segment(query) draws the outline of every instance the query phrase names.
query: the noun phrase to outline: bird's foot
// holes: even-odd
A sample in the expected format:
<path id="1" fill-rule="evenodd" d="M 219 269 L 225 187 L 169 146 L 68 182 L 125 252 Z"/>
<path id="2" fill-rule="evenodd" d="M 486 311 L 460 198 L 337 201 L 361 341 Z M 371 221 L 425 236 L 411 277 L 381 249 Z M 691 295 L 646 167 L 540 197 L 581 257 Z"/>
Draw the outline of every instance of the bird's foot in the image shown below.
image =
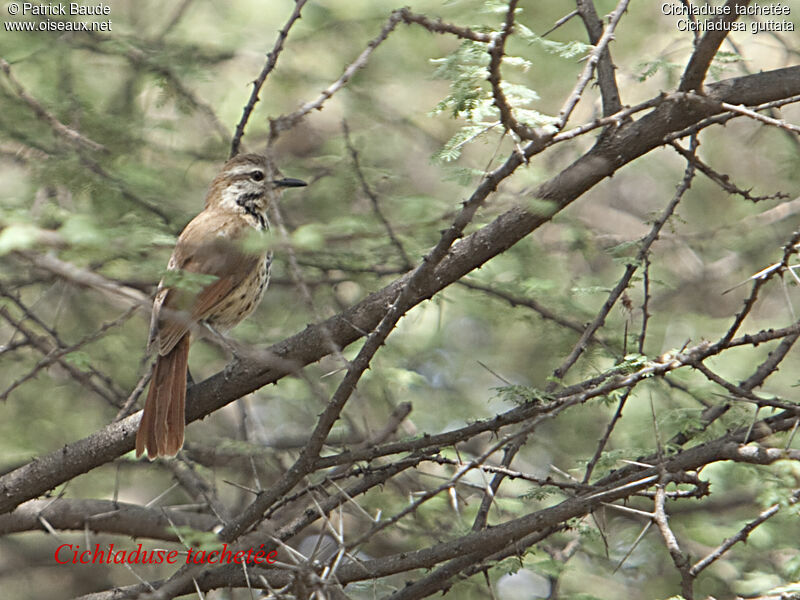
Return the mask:
<path id="1" fill-rule="evenodd" d="M 241 364 L 241 360 L 239 356 L 236 352 L 233 352 L 233 357 L 231 361 L 226 365 L 223 371 L 223 374 L 226 381 L 230 380 Z"/>

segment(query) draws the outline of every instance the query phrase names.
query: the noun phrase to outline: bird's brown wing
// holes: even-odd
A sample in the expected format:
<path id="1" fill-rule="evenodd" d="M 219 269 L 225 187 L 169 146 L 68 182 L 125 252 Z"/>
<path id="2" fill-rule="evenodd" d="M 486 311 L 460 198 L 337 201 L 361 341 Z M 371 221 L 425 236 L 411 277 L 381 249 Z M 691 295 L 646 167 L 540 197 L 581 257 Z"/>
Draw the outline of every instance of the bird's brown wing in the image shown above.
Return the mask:
<path id="1" fill-rule="evenodd" d="M 234 232 L 225 231 L 226 235 L 219 235 L 219 231 L 204 236 L 192 235 L 203 228 L 192 227 L 200 216 L 190 223 L 181 235 L 168 265 L 168 269 L 180 269 L 184 271 L 217 276 L 217 280 L 207 285 L 197 294 L 179 288 L 162 288 L 157 295 L 154 310 L 157 314 L 154 320 L 155 326 L 154 337 L 157 336 L 159 354 L 164 355 L 170 352 L 184 335 L 198 322 L 214 314 L 221 302 L 242 283 L 249 273 L 258 266 L 259 256 L 243 253 L 240 249 Z"/>

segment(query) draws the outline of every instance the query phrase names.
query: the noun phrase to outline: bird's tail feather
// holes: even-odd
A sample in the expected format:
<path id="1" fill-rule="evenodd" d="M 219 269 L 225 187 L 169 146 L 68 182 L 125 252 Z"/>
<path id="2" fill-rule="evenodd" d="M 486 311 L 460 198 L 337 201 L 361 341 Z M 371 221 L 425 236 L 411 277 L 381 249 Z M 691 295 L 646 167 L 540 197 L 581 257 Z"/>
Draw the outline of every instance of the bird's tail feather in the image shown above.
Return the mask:
<path id="1" fill-rule="evenodd" d="M 136 457 L 140 457 L 146 450 L 149 459 L 152 460 L 160 456 L 175 456 L 183 445 L 185 424 L 185 405 L 188 359 L 190 336 L 186 333 L 167 355 L 158 356 L 136 439 Z"/>

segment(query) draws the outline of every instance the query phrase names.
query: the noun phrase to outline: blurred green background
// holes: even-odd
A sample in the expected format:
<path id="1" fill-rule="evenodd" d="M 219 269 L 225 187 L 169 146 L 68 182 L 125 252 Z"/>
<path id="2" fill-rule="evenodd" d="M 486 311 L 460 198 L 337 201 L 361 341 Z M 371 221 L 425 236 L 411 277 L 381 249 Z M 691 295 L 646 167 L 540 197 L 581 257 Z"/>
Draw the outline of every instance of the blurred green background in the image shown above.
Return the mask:
<path id="1" fill-rule="evenodd" d="M 10 80 L 0 73 L 0 216 L 1 306 L 18 320 L 17 296 L 68 347 L 122 315 L 125 310 L 95 290 L 75 287 L 34 268 L 15 251 L 44 252 L 150 294 L 161 277 L 176 235 L 202 207 L 206 187 L 229 152 L 229 141 L 257 75 L 294 3 L 257 1 L 164 3 L 144 0 L 111 1 L 112 31 L 94 34 L 0 32 L 0 52 L 18 83 L 60 121 L 106 147 L 109 152 L 75 151 L 21 100 Z M 442 158 L 449 140 L 474 122 L 435 109 L 452 91 L 438 61 L 458 51 L 459 40 L 400 24 L 346 87 L 277 141 L 278 162 L 284 174 L 312 182 L 309 187 L 286 195 L 281 206 L 314 306 L 305 305 L 290 276 L 286 249 L 278 243 L 271 287 L 257 313 L 232 333 L 238 341 L 271 344 L 356 302 L 407 270 L 360 183 L 342 127 L 345 120 L 364 177 L 413 262 L 421 258 L 477 183 L 481 172 L 502 162 L 514 145 L 496 126 Z M 652 317 L 644 350 L 649 357 L 722 335 L 749 288 L 721 293 L 780 258 L 781 248 L 798 222 L 798 137 L 741 119 L 702 132 L 699 157 L 755 195 L 787 194 L 755 204 L 729 194 L 700 174 L 654 248 L 650 273 Z M 357 438 L 381 429 L 397 403 L 413 403 L 398 435 L 436 433 L 496 414 L 512 405 L 497 389 L 508 382 L 541 388 L 571 349 L 579 334 L 487 292 L 455 284 L 406 315 L 363 379 L 332 436 Z M 580 326 L 591 320 L 637 249 L 630 244 L 645 235 L 682 178 L 684 160 L 663 147 L 619 171 L 520 243 L 466 279 L 539 304 Z M 55 364 L 12 390 L 0 405 L 0 466 L 4 471 L 89 434 L 112 420 L 146 368 L 147 317 L 137 313 L 63 358 L 108 394 L 104 397 Z M 641 522 L 611 511 L 584 521 L 524 557 L 490 571 L 496 598 L 517 599 L 560 570 L 560 592 L 567 598 L 667 598 L 679 588 L 669 557 L 654 527 L 619 570 L 613 571 L 641 530 Z M 395 4 L 381 0 L 308 2 L 263 90 L 243 140 L 247 151 L 264 150 L 269 120 L 317 97 L 380 31 Z M 702 501 L 676 505 L 672 525 L 693 556 L 701 556 L 797 483 L 797 465 L 780 463 L 766 469 L 719 463 L 705 471 L 714 495 Z M 610 45 L 623 102 L 631 105 L 675 87 L 693 43 L 655 3 L 632 3 Z M 720 391 L 693 372 L 672 375 L 691 395 L 654 383 L 634 393 L 596 474 L 654 450 L 653 410 L 664 439 L 695 424 L 703 404 L 720 401 Z M 719 597 L 762 591 L 798 578 L 797 517 L 788 511 L 767 524 L 702 577 L 697 590 Z M 527 89 L 526 109 L 556 116 L 583 65 L 584 47 L 570 57 L 566 43 L 587 41 L 581 21 L 573 19 L 538 42 L 519 34 L 510 39 L 507 54 L 527 60 L 503 65 L 506 80 Z M 287 378 L 246 398 L 248 440 L 269 448 L 264 467 L 268 478 L 286 469 L 323 407 L 304 380 Z M 125 569 L 67 568 L 51 561 L 56 542 L 40 534 L 21 534 L 0 539 L 0 585 L 19 599 L 39 597 L 56 582 L 74 594 L 137 581 Z M 545 478 L 553 465 L 579 478 L 617 404 L 611 399 L 576 408 L 538 427 L 513 467 Z M 170 473 L 127 457 L 74 480 L 62 491 L 68 496 L 146 502 L 170 486 Z M 468 530 L 480 502 L 479 490 L 465 488 L 458 512 L 443 496 L 363 551 L 370 555 L 423 546 L 432 530 L 440 537 Z M 797 63 L 794 34 L 734 34 L 711 70 L 711 81 Z M 538 156 L 490 197 L 469 231 L 489 222 L 588 149 L 596 138 L 590 133 Z M 628 290 L 633 310 L 613 309 L 600 338 L 567 378 L 574 382 L 611 367 L 627 352 L 634 353 L 641 320 L 642 281 Z M 500 29 L 504 3 L 464 1 L 410 3 L 412 11 L 485 30 Z M 0 323 L 0 392 L 27 375 L 42 358 L 4 321 Z M 232 445 L 242 425 L 242 408 L 233 404 L 187 429 L 189 450 Z M 766 288 L 745 330 L 789 325 L 798 293 L 793 279 Z M 400 511 L 411 491 L 434 485 L 449 470 L 428 467 L 362 499 L 366 511 Z M 558 496 L 537 497 L 530 483 L 506 482 L 490 523 L 552 504 Z M 574 8 L 570 2 L 522 2 L 518 21 L 539 36 Z M 731 351 L 709 365 L 734 382 L 745 378 L 772 347 Z M 229 359 L 217 347 L 194 345 L 189 364 L 197 381 L 221 370 Z M 795 356 L 770 378 L 764 391 L 793 399 L 797 381 Z M 328 358 L 305 371 L 328 394 L 340 380 L 338 361 Z M 741 405 L 703 435 L 710 438 L 752 419 L 753 407 Z M 569 125 L 599 116 L 599 91 L 590 85 Z M 489 598 L 481 577 L 456 584 L 454 598 Z M 547 553 L 578 536 L 581 545 L 569 563 L 560 564 Z M 159 501 L 179 505 L 187 500 L 178 489 Z M 35 335 L 53 341 L 42 325 L 27 321 Z M 788 106 L 781 115 L 796 124 L 800 110 Z M 58 244 L 44 244 L 40 231 L 56 232 Z M 595 2 L 601 16 L 613 10 L 615 2 Z M 220 493 L 235 497 L 219 470 Z M 527 581 L 503 575 L 522 566 Z M 484 446 L 462 449 L 468 457 Z"/>

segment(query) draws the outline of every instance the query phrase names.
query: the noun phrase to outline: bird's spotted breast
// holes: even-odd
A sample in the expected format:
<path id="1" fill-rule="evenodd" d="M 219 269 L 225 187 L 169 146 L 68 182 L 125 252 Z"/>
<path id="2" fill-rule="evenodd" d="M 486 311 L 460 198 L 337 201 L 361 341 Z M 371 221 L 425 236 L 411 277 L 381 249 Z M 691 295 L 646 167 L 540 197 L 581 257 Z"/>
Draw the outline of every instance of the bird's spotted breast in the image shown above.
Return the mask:
<path id="1" fill-rule="evenodd" d="M 251 314 L 260 302 L 268 284 L 271 258 L 265 255 L 261 259 L 259 266 L 251 271 L 243 281 L 229 292 L 218 304 L 216 309 L 205 319 L 216 329 L 224 331 L 232 328 Z"/>

